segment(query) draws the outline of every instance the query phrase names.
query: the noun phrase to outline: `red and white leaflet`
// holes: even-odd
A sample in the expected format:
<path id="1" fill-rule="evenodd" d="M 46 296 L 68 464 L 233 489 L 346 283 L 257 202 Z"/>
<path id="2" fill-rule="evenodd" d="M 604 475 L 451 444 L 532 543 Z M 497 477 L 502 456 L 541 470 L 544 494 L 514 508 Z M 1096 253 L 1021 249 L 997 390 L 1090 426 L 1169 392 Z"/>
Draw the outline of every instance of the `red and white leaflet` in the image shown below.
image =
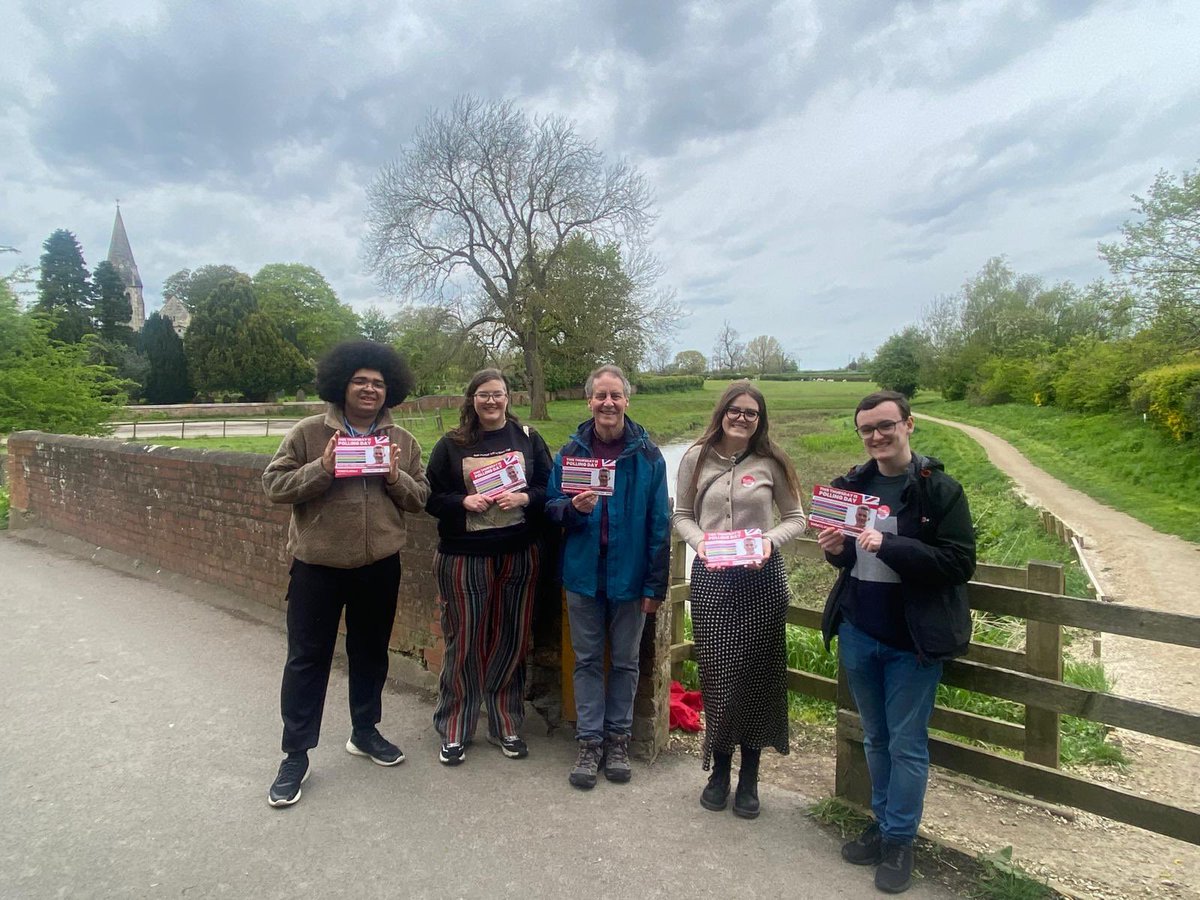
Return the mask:
<path id="1" fill-rule="evenodd" d="M 478 493 L 490 499 L 497 497 L 507 492 L 524 488 L 527 484 L 520 456 L 515 453 L 507 453 L 497 461 L 469 472 L 470 478 Z"/>
<path id="2" fill-rule="evenodd" d="M 390 473 L 391 447 L 387 434 L 376 434 L 361 437 L 339 436 L 335 448 L 335 477 L 339 478 Z"/>
<path id="3" fill-rule="evenodd" d="M 571 495 L 591 491 L 601 495 L 610 496 L 614 493 L 616 477 L 617 460 L 574 457 L 563 457 L 562 466 L 561 489 L 564 494 Z"/>
<path id="4" fill-rule="evenodd" d="M 762 561 L 764 553 L 762 533 L 761 529 L 747 529 L 734 531 L 705 533 L 704 540 L 707 567 L 713 569 L 744 566 Z"/>
<path id="5" fill-rule="evenodd" d="M 817 484 L 813 489 L 809 527 L 817 531 L 832 527 L 837 528 L 847 535 L 855 536 L 867 528 L 875 528 L 877 519 L 887 515 L 880 508 L 880 497 Z"/>

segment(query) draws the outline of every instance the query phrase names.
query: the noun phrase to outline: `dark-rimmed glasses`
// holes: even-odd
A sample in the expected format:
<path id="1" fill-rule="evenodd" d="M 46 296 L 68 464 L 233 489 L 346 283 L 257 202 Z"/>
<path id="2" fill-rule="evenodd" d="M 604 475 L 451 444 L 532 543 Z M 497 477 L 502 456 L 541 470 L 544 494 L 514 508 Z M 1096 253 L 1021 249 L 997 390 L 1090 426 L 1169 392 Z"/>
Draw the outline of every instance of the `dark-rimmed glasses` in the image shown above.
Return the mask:
<path id="1" fill-rule="evenodd" d="M 725 415 L 732 420 L 742 419 L 747 422 L 755 422 L 759 417 L 760 413 L 756 410 L 746 409 L 734 406 L 728 406 L 725 411 Z"/>
<path id="2" fill-rule="evenodd" d="M 499 401 L 506 397 L 506 392 L 502 391 L 497 391 L 481 392 L 477 391 L 472 395 L 475 399 L 483 401 Z"/>
<path id="3" fill-rule="evenodd" d="M 891 435 L 900 421 L 884 421 L 873 425 L 864 425 L 855 429 L 862 439 L 869 439 L 876 431 L 883 436 Z"/>

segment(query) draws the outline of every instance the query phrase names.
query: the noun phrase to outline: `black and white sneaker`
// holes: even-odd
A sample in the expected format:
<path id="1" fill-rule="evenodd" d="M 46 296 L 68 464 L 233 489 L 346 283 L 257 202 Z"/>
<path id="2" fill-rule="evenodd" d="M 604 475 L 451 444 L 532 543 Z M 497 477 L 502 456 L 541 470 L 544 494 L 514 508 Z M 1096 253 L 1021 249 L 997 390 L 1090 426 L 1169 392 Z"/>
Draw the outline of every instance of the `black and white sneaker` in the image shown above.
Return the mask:
<path id="1" fill-rule="evenodd" d="M 440 749 L 439 760 L 443 765 L 454 766 L 461 764 L 465 758 L 465 747 L 461 744 L 443 742 Z"/>
<path id="2" fill-rule="evenodd" d="M 276 778 L 269 791 L 268 802 L 271 807 L 285 807 L 295 804 L 301 798 L 301 786 L 308 778 L 311 771 L 307 753 L 301 752 L 288 755 L 281 763 Z"/>
<path id="3" fill-rule="evenodd" d="M 499 747 L 504 755 L 509 758 L 514 759 L 525 758 L 528 754 L 528 749 L 527 745 L 519 736 L 513 735 L 509 735 L 501 737 L 489 735 L 488 738 L 489 742 Z"/>
<path id="4" fill-rule="evenodd" d="M 394 744 L 382 737 L 376 728 L 368 732 L 360 732 L 352 734 L 346 745 L 346 750 L 353 755 L 367 757 L 377 764 L 383 766 L 394 766 L 404 761 L 405 757 L 402 751 Z"/>

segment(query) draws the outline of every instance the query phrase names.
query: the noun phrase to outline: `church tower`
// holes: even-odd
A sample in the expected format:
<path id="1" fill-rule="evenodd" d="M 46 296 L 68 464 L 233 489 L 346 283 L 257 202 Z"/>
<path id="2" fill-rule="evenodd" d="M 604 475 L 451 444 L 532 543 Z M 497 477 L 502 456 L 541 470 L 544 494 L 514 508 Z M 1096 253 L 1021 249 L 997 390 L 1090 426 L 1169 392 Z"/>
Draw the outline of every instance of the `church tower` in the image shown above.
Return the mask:
<path id="1" fill-rule="evenodd" d="M 143 284 L 134 259 L 118 205 L 116 213 L 107 259 L 115 268 L 121 276 L 126 286 L 126 293 L 130 300 L 132 313 L 129 324 L 134 332 L 140 332 L 145 322 L 145 307 L 143 293 Z"/>

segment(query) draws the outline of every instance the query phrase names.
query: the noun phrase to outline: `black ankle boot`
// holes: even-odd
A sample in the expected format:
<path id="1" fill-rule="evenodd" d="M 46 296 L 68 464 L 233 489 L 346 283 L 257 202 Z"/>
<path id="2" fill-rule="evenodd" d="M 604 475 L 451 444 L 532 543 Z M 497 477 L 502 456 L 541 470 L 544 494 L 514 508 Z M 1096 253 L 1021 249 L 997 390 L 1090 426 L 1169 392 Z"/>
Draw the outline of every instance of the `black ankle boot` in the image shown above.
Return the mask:
<path id="1" fill-rule="evenodd" d="M 731 754 L 715 753 L 713 769 L 707 784 L 701 795 L 700 802 L 704 808 L 714 811 L 722 811 L 727 807 L 730 788 L 731 774 Z"/>
<path id="2" fill-rule="evenodd" d="M 760 812 L 760 805 L 757 792 L 758 772 L 760 750 L 742 747 L 741 766 L 739 772 L 739 778 L 733 804 L 733 812 L 740 817 L 750 819 L 757 818 Z"/>

